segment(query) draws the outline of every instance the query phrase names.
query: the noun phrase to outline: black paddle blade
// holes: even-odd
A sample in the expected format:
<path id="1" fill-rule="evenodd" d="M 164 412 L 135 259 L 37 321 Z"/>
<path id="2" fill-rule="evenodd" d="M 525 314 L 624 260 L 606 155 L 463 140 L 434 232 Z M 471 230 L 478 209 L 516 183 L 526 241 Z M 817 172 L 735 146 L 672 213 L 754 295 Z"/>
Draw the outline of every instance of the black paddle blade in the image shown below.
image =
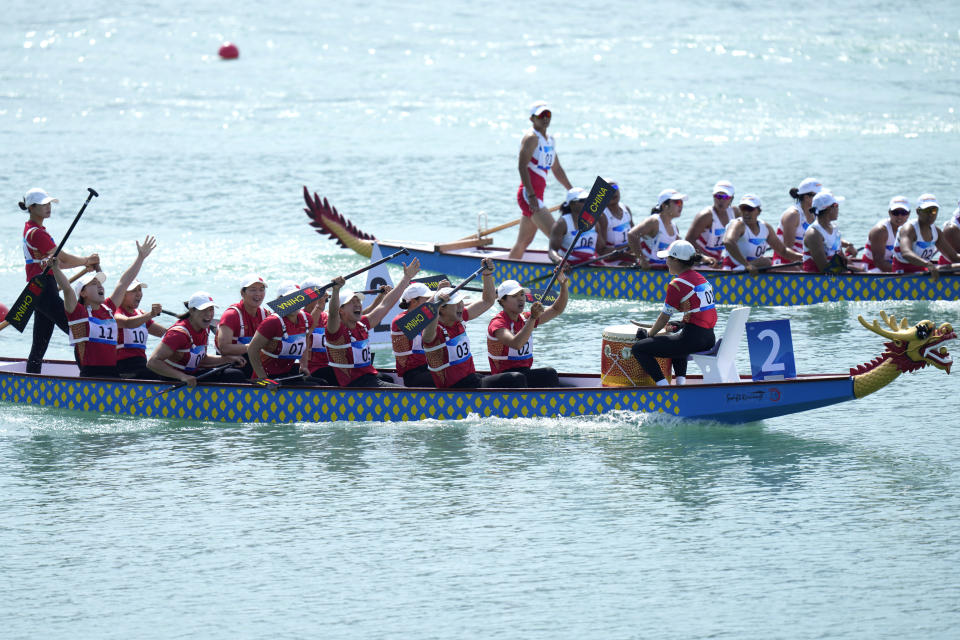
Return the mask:
<path id="1" fill-rule="evenodd" d="M 552 305 L 557 299 L 559 295 L 552 290 L 548 291 L 537 289 L 531 289 L 529 293 L 526 294 L 526 301 L 532 303 L 539 300 L 542 303 L 546 305 Z"/>
<path id="2" fill-rule="evenodd" d="M 310 288 L 298 290 L 291 293 L 268 302 L 268 306 L 276 313 L 281 316 L 287 315 L 303 308 L 312 302 L 322 297 L 323 291 L 328 287 L 320 288 Z"/>
<path id="3" fill-rule="evenodd" d="M 426 326 L 436 317 L 440 305 L 431 301 L 425 303 L 401 316 L 398 322 L 401 330 L 408 339 L 412 340 L 423 331 Z"/>
<path id="4" fill-rule="evenodd" d="M 614 188 L 598 176 L 588 195 L 587 200 L 578 218 L 577 224 L 579 231 L 584 232 L 588 231 L 594 227 L 598 218 L 602 214 L 613 194 Z"/>
<path id="5" fill-rule="evenodd" d="M 426 285 L 430 290 L 435 292 L 440 288 L 439 283 L 444 280 L 449 280 L 448 276 L 444 275 L 437 275 L 433 276 L 427 276 L 413 279 L 410 283 L 421 283 Z"/>
<path id="6" fill-rule="evenodd" d="M 10 308 L 6 318 L 7 322 L 21 333 L 23 332 L 36 307 L 44 292 L 45 286 L 48 279 L 43 275 L 39 275 L 30 280 L 18 298 Z"/>

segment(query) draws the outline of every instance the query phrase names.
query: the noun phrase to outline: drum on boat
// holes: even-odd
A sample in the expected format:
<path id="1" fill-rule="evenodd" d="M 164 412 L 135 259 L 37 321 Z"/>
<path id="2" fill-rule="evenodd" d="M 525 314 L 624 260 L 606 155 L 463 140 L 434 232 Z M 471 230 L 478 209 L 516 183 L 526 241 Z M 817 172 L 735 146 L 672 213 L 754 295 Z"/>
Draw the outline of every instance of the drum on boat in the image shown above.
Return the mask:
<path id="1" fill-rule="evenodd" d="M 656 383 L 645 373 L 631 353 L 631 348 L 636 339 L 637 327 L 632 325 L 614 325 L 606 328 L 602 334 L 601 369 L 601 385 L 605 387 L 618 387 L 651 386 Z M 670 358 L 656 358 L 668 381 L 672 380 L 672 370 Z"/>

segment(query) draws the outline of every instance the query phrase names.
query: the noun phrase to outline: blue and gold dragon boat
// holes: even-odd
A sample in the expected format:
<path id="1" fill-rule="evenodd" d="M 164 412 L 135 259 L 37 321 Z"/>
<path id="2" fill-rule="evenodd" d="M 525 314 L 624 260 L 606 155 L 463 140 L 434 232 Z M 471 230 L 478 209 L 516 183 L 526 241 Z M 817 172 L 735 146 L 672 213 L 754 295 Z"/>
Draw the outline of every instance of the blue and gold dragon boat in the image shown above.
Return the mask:
<path id="1" fill-rule="evenodd" d="M 733 423 L 751 422 L 823 407 L 863 397 L 889 384 L 901 374 L 930 366 L 949 372 L 953 361 L 942 343 L 957 336 L 949 323 L 937 327 L 927 319 L 913 326 L 880 312 L 886 327 L 859 319 L 865 327 L 889 340 L 881 356 L 842 375 L 803 375 L 793 379 L 760 382 L 742 377 L 736 382 L 708 384 L 700 377 L 690 376 L 684 386 L 602 387 L 598 374 L 565 374 L 560 377 L 567 387 L 552 389 L 502 389 L 444 390 L 421 388 L 373 389 L 348 389 L 324 387 L 295 387 L 272 390 L 249 384 L 200 384 L 194 388 L 170 389 L 169 383 L 151 381 L 80 378 L 75 363 L 58 361 L 45 362 L 42 374 L 25 374 L 25 360 L 0 357 L 0 401 L 101 414 L 232 423 L 298 423 L 303 422 L 456 420 L 473 416 L 506 418 L 598 415 L 618 411 L 660 414 L 673 417 Z"/>
<path id="2" fill-rule="evenodd" d="M 960 300 L 960 273 L 946 274 L 935 279 L 926 274 L 871 274 L 867 273 L 815 274 L 798 271 L 774 270 L 754 275 L 723 270 L 703 269 L 701 273 L 711 282 L 718 299 L 724 304 L 752 306 L 793 306 L 842 301 Z M 475 270 L 481 258 L 488 257 L 496 260 L 498 281 L 509 279 L 526 282 L 547 278 L 554 268 L 545 251 L 528 250 L 521 261 L 508 259 L 509 249 L 490 246 L 493 240 L 480 234 L 449 243 L 383 241 L 359 229 L 326 200 L 304 188 L 305 210 L 317 232 L 332 238 L 341 246 L 370 258 L 374 241 L 384 250 L 391 252 L 404 248 L 419 259 L 422 269 L 464 278 Z M 588 266 L 574 270 L 569 273 L 571 294 L 586 297 L 660 302 L 671 276 L 664 270 L 645 270 L 622 266 Z"/>

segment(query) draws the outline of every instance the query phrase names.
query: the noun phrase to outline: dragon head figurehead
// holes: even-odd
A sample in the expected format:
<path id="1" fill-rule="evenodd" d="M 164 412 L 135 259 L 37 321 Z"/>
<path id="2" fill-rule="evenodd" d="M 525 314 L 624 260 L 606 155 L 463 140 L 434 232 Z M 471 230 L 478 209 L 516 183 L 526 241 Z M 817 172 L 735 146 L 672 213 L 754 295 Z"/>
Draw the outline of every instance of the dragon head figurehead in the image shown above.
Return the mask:
<path id="1" fill-rule="evenodd" d="M 862 316 L 858 316 L 859 322 L 867 329 L 889 340 L 885 345 L 886 349 L 880 357 L 868 363 L 851 370 L 854 381 L 855 397 L 862 397 L 885 386 L 902 373 L 912 372 L 930 365 L 945 371 L 949 374 L 953 361 L 946 348 L 942 343 L 957 337 L 950 323 L 941 324 L 938 328 L 932 321 L 924 320 L 912 326 L 904 317 L 898 323 L 897 318 L 881 311 L 881 318 L 887 326 L 883 326 L 876 320 L 869 324 Z"/>

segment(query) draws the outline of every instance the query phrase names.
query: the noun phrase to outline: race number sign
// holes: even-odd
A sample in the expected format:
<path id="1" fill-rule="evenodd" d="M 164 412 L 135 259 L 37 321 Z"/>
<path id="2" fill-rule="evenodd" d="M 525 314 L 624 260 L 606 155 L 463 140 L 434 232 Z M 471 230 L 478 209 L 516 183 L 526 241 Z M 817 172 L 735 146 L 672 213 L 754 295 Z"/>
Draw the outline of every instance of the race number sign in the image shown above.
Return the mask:
<path id="1" fill-rule="evenodd" d="M 753 381 L 776 380 L 795 378 L 796 372 L 790 324 L 788 319 L 746 323 L 746 331 Z"/>

